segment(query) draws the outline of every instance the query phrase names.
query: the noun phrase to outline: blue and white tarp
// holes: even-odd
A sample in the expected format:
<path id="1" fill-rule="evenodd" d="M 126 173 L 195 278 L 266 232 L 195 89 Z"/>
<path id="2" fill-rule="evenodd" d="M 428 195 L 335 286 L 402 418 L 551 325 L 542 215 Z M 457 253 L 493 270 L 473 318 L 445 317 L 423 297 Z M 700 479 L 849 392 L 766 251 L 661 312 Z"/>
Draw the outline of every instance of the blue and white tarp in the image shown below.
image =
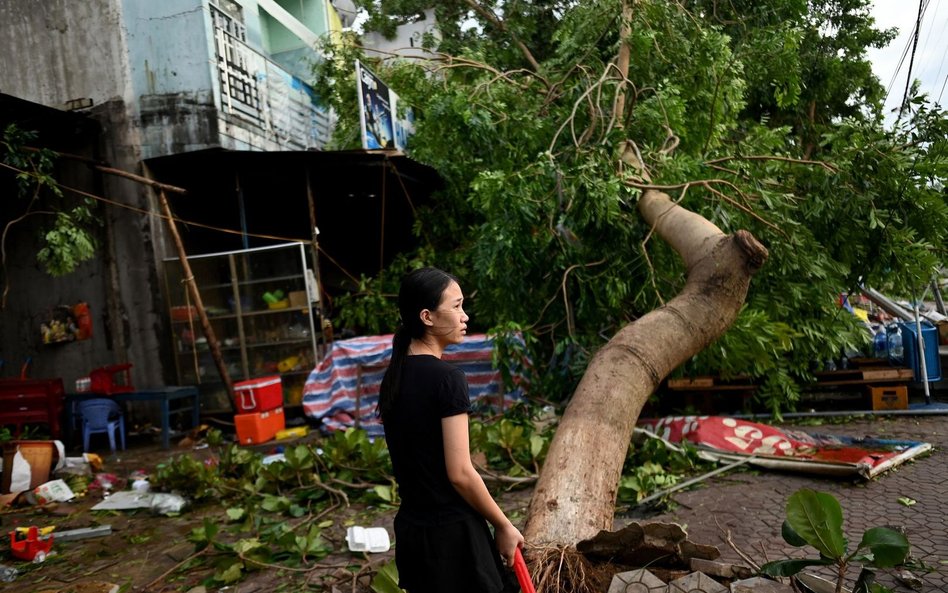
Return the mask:
<path id="1" fill-rule="evenodd" d="M 380 436 L 384 433 L 376 411 L 380 384 L 391 357 L 393 335 L 367 336 L 333 342 L 328 354 L 310 374 L 304 386 L 302 403 L 305 415 L 320 421 L 326 430 L 336 430 L 356 426 L 364 429 L 372 436 Z M 522 385 L 524 381 L 522 374 L 513 374 L 517 389 L 505 393 L 500 371 L 492 365 L 493 340 L 484 334 L 467 335 L 463 343 L 451 346 L 445 351 L 443 359 L 461 368 L 467 377 L 472 403 L 475 407 L 488 406 L 501 410 L 523 399 Z"/>

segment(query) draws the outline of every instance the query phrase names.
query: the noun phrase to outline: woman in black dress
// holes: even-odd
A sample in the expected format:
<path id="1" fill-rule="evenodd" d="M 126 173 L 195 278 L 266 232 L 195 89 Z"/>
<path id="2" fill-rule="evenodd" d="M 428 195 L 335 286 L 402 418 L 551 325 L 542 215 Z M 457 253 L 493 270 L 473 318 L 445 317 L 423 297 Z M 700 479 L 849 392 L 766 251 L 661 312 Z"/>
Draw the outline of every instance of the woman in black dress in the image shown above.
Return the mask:
<path id="1" fill-rule="evenodd" d="M 468 318 L 463 309 L 463 295 L 456 278 L 436 268 L 422 268 L 403 277 L 398 299 L 402 325 L 394 337 L 392 359 L 381 383 L 379 407 L 402 503 L 395 519 L 396 562 L 399 574 L 399 586 L 411 593 L 496 593 L 511 589 L 510 572 L 516 549 L 523 545 L 523 536 L 498 507 L 472 464 L 469 446 L 468 415 L 470 404 L 466 379 L 462 371 L 440 359 L 446 346 L 463 341 Z M 493 537 L 487 522 L 494 526 Z"/>

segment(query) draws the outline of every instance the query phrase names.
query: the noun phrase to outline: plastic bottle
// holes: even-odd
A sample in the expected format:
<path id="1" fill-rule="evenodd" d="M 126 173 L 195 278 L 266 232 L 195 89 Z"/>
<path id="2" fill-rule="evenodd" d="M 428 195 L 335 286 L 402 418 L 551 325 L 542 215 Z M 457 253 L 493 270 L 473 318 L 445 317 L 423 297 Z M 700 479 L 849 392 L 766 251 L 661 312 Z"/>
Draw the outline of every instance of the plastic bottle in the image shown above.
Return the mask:
<path id="1" fill-rule="evenodd" d="M 873 354 L 876 359 L 888 359 L 888 342 L 887 333 L 884 327 L 881 327 L 875 334 L 873 340 Z"/>
<path id="2" fill-rule="evenodd" d="M 903 338 L 900 328 L 897 324 L 891 324 L 888 329 L 887 334 L 888 354 L 890 363 L 901 365 L 903 364 L 904 351 Z"/>
<path id="3" fill-rule="evenodd" d="M 19 574 L 19 570 L 14 567 L 0 564 L 0 582 L 13 582 L 17 578 Z"/>

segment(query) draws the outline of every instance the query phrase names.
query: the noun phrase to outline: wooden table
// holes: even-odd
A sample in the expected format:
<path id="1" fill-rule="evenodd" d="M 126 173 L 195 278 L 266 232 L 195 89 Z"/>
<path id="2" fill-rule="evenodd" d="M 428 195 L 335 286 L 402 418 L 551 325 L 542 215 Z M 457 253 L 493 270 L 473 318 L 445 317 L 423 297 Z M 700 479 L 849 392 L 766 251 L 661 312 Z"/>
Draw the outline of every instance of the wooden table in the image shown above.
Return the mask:
<path id="1" fill-rule="evenodd" d="M 110 396 L 88 393 L 71 393 L 66 395 L 66 429 L 71 433 L 76 415 L 77 402 L 88 399 L 99 398 L 111 399 L 122 404 L 133 401 L 152 401 L 160 403 L 161 441 L 163 449 L 168 449 L 170 445 L 170 420 L 172 415 L 190 412 L 192 428 L 198 426 L 200 421 L 200 401 L 197 386 L 167 386 L 154 388 L 138 389 L 132 392 L 114 394 Z M 172 409 L 171 402 L 184 399 L 184 404 Z"/>

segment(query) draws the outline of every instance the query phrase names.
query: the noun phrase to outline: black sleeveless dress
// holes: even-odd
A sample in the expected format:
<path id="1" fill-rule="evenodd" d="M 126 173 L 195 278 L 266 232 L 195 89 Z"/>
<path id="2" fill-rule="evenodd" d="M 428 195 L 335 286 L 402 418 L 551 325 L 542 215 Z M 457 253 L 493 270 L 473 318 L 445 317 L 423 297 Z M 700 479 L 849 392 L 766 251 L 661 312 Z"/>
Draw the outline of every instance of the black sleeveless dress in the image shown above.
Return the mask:
<path id="1" fill-rule="evenodd" d="M 519 590 L 511 572 L 503 566 L 487 521 L 463 499 L 449 482 L 446 471 L 441 424 L 442 418 L 470 412 L 470 401 L 466 379 L 462 371 L 434 356 L 417 355 L 407 357 L 402 373 L 402 381 L 393 410 L 384 420 L 385 434 L 402 503 L 395 519 L 395 552 L 400 587 L 411 593 L 496 593 Z"/>

